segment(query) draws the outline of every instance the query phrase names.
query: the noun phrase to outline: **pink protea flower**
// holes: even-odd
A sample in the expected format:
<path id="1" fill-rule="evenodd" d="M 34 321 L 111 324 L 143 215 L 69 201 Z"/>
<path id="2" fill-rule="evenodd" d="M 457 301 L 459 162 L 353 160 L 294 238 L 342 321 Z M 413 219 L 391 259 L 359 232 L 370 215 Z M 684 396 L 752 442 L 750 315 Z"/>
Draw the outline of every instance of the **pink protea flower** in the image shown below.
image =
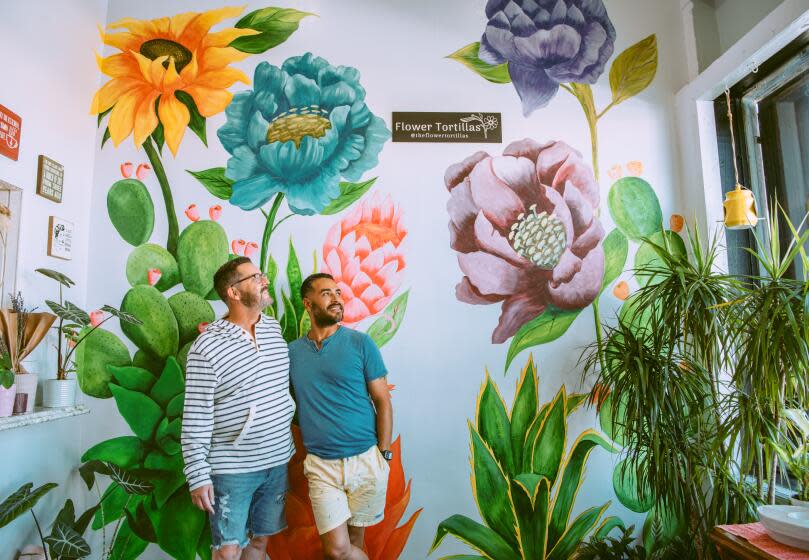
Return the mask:
<path id="1" fill-rule="evenodd" d="M 372 198 L 357 206 L 340 221 L 330 228 L 323 246 L 324 272 L 331 274 L 341 289 L 345 305 L 343 323 L 352 324 L 382 312 L 401 284 L 405 262 L 402 250 L 402 243 L 407 234 L 401 218 L 403 213 L 394 205 L 389 195 L 381 200 L 377 192 Z"/>
<path id="2" fill-rule="evenodd" d="M 133 168 L 133 164 L 130 162 L 125 162 L 120 165 L 120 169 L 121 173 L 124 178 L 130 178 L 132 174 Z"/>
<path id="3" fill-rule="evenodd" d="M 154 268 L 147 271 L 147 281 L 150 286 L 155 286 L 159 281 L 162 276 L 162 271 L 158 268 Z"/>
<path id="4" fill-rule="evenodd" d="M 582 159 L 581 154 L 563 142 L 538 143 L 530 138 L 510 143 L 501 156 L 493 157 L 485 152 L 478 152 L 447 169 L 444 181 L 450 192 L 448 207 L 451 246 L 458 254 L 458 261 L 464 276 L 456 288 L 456 297 L 463 302 L 480 305 L 502 303 L 502 314 L 492 336 L 492 343 L 502 343 L 514 335 L 521 327 L 551 306 L 564 310 L 582 309 L 592 303 L 601 288 L 605 265 L 605 257 L 601 242 L 605 232 L 597 217 L 599 190 L 592 170 Z"/>
<path id="5" fill-rule="evenodd" d="M 199 212 L 198 208 L 196 204 L 191 204 L 185 209 L 185 214 L 192 222 L 196 222 L 200 219 Z"/>
<path id="6" fill-rule="evenodd" d="M 222 206 L 220 205 L 214 205 L 209 208 L 209 216 L 211 220 L 216 221 L 220 218 L 222 211 Z"/>
<path id="7" fill-rule="evenodd" d="M 140 163 L 137 167 L 135 174 L 137 178 L 142 181 L 146 176 L 149 170 L 151 170 L 151 166 L 146 163 Z"/>
<path id="8" fill-rule="evenodd" d="M 258 252 L 259 247 L 256 242 L 249 242 L 245 245 L 243 254 L 244 256 L 250 258 Z"/>
<path id="9" fill-rule="evenodd" d="M 97 327 L 103 321 L 105 317 L 105 313 L 100 310 L 96 310 L 89 313 L 91 327 Z"/>
<path id="10" fill-rule="evenodd" d="M 231 244 L 231 248 L 234 255 L 244 255 L 245 250 L 246 246 L 246 241 L 242 239 L 234 239 Z"/>

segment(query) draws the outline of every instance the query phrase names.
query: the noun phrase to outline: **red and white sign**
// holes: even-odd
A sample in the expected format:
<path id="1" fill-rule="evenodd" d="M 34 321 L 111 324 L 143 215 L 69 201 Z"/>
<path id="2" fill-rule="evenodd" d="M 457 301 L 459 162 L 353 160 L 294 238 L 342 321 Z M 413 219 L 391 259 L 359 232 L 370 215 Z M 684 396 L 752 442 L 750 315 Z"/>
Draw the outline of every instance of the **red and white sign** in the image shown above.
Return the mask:
<path id="1" fill-rule="evenodd" d="M 18 159 L 21 130 L 21 117 L 11 111 L 2 105 L 0 105 L 0 154 L 1 154 L 15 161 Z"/>

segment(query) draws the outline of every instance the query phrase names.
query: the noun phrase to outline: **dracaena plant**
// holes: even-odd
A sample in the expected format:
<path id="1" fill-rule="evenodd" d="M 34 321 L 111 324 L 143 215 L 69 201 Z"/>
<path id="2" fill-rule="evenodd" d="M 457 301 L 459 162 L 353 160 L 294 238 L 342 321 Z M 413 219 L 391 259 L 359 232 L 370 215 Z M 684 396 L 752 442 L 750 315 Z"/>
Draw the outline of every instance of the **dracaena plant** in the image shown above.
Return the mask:
<path id="1" fill-rule="evenodd" d="M 599 446 L 613 453 L 615 449 L 604 436 L 594 430 L 587 430 L 580 434 L 567 454 L 568 418 L 586 400 L 586 395 L 567 394 L 564 385 L 551 402 L 539 405 L 536 370 L 532 356 L 521 373 L 513 406 L 508 410 L 495 384 L 487 377 L 477 402 L 476 424 L 469 426 L 471 444 L 472 490 L 484 523 L 457 514 L 440 522 L 431 550 L 436 549 L 447 535 L 452 535 L 493 560 L 561 560 L 571 557 L 583 541 L 590 535 L 605 535 L 615 527 L 623 527 L 622 521 L 614 517 L 602 518 L 610 502 L 587 509 L 571 521 L 571 512 L 584 475 L 587 460 L 591 451 Z"/>
<path id="2" fill-rule="evenodd" d="M 35 271 L 55 281 L 59 284 L 59 302 L 47 300 L 46 304 L 59 319 L 56 329 L 58 334 L 57 349 L 57 379 L 62 380 L 66 379 L 68 374 L 75 371 L 73 360 L 74 354 L 79 345 L 96 329 L 112 318 L 117 317 L 122 323 L 141 324 L 141 321 L 132 315 L 108 305 L 101 306 L 100 312 L 93 312 L 93 317 L 85 311 L 63 297 L 63 289 L 72 287 L 76 283 L 66 275 L 51 269 L 40 268 Z"/>
<path id="3" fill-rule="evenodd" d="M 803 409 L 787 409 L 782 412 L 785 423 L 783 436 L 780 441 L 772 441 L 771 444 L 784 465 L 797 483 L 795 498 L 802 501 L 809 501 L 809 417 Z"/>

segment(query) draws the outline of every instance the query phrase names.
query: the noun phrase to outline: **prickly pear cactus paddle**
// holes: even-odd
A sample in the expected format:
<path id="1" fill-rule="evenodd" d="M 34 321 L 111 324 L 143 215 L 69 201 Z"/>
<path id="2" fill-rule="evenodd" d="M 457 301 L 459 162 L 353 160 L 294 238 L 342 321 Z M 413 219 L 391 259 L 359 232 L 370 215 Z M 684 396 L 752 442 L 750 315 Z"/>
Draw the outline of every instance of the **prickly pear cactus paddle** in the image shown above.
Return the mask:
<path id="1" fill-rule="evenodd" d="M 228 260 L 229 250 L 227 236 L 223 228 L 214 221 L 205 220 L 192 223 L 182 233 L 179 238 L 177 256 L 182 282 L 187 291 L 195 293 L 204 298 L 213 290 L 213 276 L 220 266 Z"/>
<path id="2" fill-rule="evenodd" d="M 99 328 L 87 335 L 92 327 L 87 327 L 78 334 L 80 339 L 86 335 L 86 337 L 76 350 L 75 357 L 77 372 L 77 378 L 80 388 L 85 394 L 98 398 L 108 398 L 112 396 L 107 384 L 113 379 L 107 366 L 126 366 L 131 363 L 128 349 L 124 344 L 114 333 Z"/>
<path id="3" fill-rule="evenodd" d="M 155 287 L 138 285 L 129 290 L 122 301 L 121 310 L 131 314 L 143 322 L 139 325 L 121 322 L 121 328 L 125 335 L 141 349 L 148 352 L 155 357 L 164 358 L 175 355 L 179 347 L 179 334 L 178 325 L 171 307 L 165 297 Z"/>
<path id="4" fill-rule="evenodd" d="M 136 179 L 124 179 L 114 183 L 108 192 L 107 199 L 108 214 L 113 225 L 123 239 L 132 245 L 137 246 L 146 242 L 150 237 L 154 227 L 154 206 L 151 196 L 143 183 Z"/>
<path id="5" fill-rule="evenodd" d="M 150 270 L 153 278 L 156 271 L 159 279 L 153 285 L 162 292 L 178 284 L 180 280 L 178 264 L 174 258 L 164 247 L 151 243 L 146 243 L 134 249 L 128 257 L 126 265 L 126 276 L 131 286 L 142 285 L 150 285 Z"/>
<path id="6" fill-rule="evenodd" d="M 180 344 L 182 345 L 195 339 L 199 333 L 199 325 L 202 323 L 209 323 L 215 320 L 215 313 L 210 303 L 195 293 L 184 291 L 175 294 L 168 298 L 168 302 L 173 312 L 178 324 L 180 340 Z"/>

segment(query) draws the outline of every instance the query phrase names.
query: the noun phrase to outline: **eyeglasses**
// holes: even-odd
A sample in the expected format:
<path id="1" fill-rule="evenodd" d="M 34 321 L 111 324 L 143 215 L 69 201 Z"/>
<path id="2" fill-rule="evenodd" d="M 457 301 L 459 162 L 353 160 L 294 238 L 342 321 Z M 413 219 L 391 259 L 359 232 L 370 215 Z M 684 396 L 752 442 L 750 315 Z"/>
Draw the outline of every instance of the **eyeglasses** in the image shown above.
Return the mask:
<path id="1" fill-rule="evenodd" d="M 229 285 L 232 287 L 238 284 L 247 280 L 259 281 L 263 279 L 263 280 L 267 280 L 267 275 L 261 272 L 257 272 L 257 273 L 247 276 Z"/>

